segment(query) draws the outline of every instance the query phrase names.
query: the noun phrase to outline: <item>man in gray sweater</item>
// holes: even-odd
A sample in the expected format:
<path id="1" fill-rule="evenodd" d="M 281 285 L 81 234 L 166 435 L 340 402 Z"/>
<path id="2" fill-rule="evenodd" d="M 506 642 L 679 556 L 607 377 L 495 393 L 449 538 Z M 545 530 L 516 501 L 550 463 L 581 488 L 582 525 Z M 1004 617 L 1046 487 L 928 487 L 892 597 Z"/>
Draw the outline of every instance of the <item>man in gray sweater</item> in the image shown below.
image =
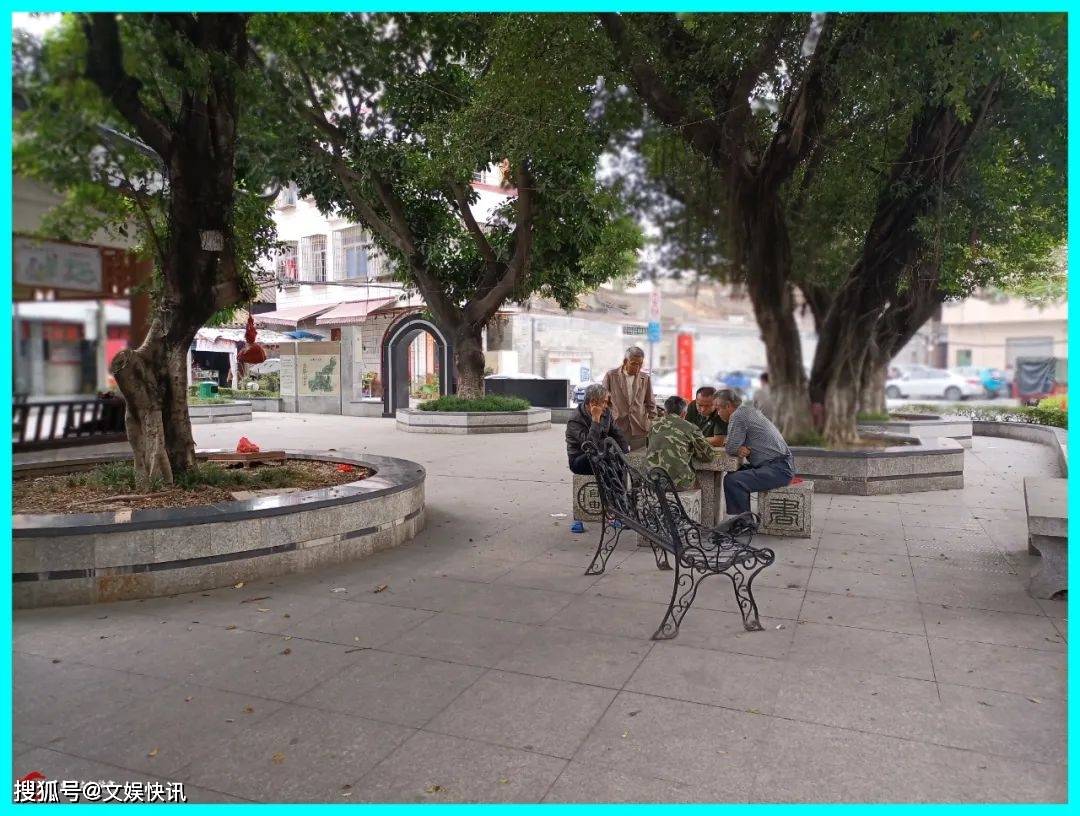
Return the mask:
<path id="1" fill-rule="evenodd" d="M 729 424 L 725 448 L 729 455 L 742 457 L 748 461 L 737 471 L 726 475 L 723 481 L 727 515 L 736 515 L 750 511 L 750 493 L 768 490 L 790 484 L 794 474 L 794 459 L 791 451 L 777 428 L 754 406 L 742 403 L 738 395 L 729 389 L 716 393 L 716 412 Z"/>

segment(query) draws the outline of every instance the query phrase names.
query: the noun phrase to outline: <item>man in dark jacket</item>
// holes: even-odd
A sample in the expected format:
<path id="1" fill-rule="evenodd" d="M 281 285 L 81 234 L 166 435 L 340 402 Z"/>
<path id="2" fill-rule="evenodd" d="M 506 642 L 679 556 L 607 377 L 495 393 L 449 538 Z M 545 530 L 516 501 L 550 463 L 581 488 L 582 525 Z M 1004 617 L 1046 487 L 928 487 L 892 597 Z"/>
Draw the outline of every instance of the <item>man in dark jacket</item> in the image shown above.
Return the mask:
<path id="1" fill-rule="evenodd" d="M 629 452 L 629 445 L 625 436 L 615 423 L 608 403 L 609 393 L 603 385 L 593 384 L 586 389 L 583 401 L 567 424 L 565 435 L 570 472 L 580 475 L 592 475 L 593 471 L 587 455 L 581 450 L 586 442 L 590 441 L 599 448 L 606 437 L 613 438 L 624 453 Z"/>

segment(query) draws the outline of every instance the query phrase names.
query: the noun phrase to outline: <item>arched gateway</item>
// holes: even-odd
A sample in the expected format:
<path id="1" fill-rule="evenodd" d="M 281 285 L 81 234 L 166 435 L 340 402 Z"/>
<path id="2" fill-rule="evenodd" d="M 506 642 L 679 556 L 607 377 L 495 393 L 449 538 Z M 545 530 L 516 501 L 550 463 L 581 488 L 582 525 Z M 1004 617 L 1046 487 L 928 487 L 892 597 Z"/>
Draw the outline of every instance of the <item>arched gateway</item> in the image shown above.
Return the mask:
<path id="1" fill-rule="evenodd" d="M 440 395 L 454 394 L 455 388 L 453 349 L 451 342 L 434 322 L 422 314 L 412 313 L 403 316 L 389 327 L 383 337 L 381 357 L 381 370 L 384 387 L 384 417 L 395 417 L 397 409 L 409 407 L 410 389 L 410 379 L 408 367 L 408 352 L 410 344 L 423 331 L 433 336 L 436 347 Z"/>

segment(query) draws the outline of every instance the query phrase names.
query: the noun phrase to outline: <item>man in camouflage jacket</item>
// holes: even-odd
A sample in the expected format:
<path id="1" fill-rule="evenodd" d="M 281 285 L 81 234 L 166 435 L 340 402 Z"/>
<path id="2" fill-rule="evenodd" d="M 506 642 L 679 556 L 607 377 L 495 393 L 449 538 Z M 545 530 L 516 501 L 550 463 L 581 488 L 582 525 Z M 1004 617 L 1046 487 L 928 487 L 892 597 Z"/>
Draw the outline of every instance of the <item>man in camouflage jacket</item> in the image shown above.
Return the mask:
<path id="1" fill-rule="evenodd" d="M 709 462 L 714 460 L 715 452 L 699 428 L 684 418 L 687 406 L 686 400 L 675 395 L 665 401 L 665 415 L 653 424 L 648 436 L 647 466 L 664 468 L 671 477 L 678 491 L 692 488 L 696 481 L 696 475 L 692 465 L 692 461 Z"/>

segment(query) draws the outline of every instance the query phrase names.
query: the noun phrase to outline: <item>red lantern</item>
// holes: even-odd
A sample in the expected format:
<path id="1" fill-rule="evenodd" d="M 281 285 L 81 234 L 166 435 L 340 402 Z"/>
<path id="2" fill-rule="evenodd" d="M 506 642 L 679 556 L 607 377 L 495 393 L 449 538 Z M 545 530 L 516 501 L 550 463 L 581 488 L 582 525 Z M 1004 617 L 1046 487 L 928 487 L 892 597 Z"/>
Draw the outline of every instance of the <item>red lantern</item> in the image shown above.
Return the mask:
<path id="1" fill-rule="evenodd" d="M 246 365 L 252 365 L 264 362 L 267 358 L 265 349 L 256 343 L 256 329 L 253 317 L 249 315 L 245 332 L 245 339 L 247 343 L 238 355 L 240 361 Z"/>

